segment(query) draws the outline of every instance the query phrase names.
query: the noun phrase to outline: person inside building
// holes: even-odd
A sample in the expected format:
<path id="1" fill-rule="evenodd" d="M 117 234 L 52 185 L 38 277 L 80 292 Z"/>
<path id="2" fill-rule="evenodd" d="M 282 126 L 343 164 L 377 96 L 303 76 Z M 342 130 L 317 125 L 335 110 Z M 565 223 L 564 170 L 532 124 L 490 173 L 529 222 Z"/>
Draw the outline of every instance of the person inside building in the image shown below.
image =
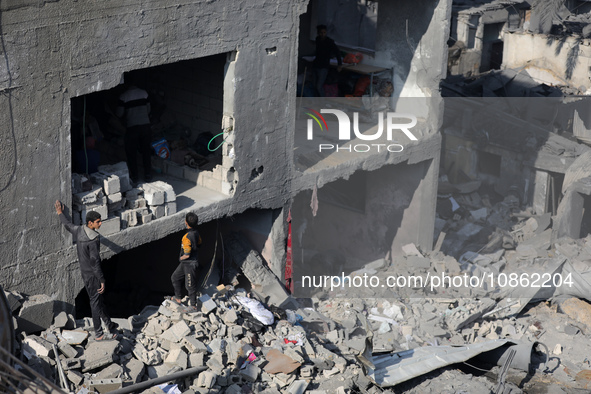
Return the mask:
<path id="1" fill-rule="evenodd" d="M 63 213 L 63 204 L 57 199 L 54 206 L 61 222 L 64 226 L 73 236 L 77 249 L 78 260 L 83 281 L 90 300 L 90 305 L 93 323 L 95 331 L 95 340 L 98 341 L 117 339 L 118 334 L 117 330 L 118 324 L 112 321 L 106 311 L 104 303 L 103 296 L 105 289 L 105 279 L 101 267 L 101 261 L 99 253 L 100 247 L 100 237 L 97 231 L 101 226 L 102 222 L 101 216 L 98 212 L 90 211 L 86 214 L 85 221 L 85 225 L 80 226 L 70 223 Z M 102 321 L 106 325 L 108 332 L 103 332 Z"/>
<path id="2" fill-rule="evenodd" d="M 337 71 L 341 72 L 342 62 L 340 51 L 335 42 L 327 36 L 327 26 L 322 24 L 317 26 L 316 49 L 315 59 L 314 59 L 313 63 L 315 74 L 315 85 L 319 96 L 324 98 L 325 94 L 324 85 L 328 75 L 330 67 L 330 62 L 331 58 L 336 57 L 337 63 Z"/>
<path id="3" fill-rule="evenodd" d="M 139 180 L 138 176 L 137 153 L 139 151 L 142 158 L 142 162 L 144 171 L 144 181 L 149 182 L 152 180 L 151 162 L 151 141 L 152 135 L 150 121 L 150 106 L 148 94 L 145 90 L 137 87 L 130 74 L 125 72 L 124 78 L 126 89 L 120 96 L 118 105 L 116 111 L 116 115 L 122 119 L 126 127 L 126 132 L 124 139 L 126 158 L 127 163 L 131 180 L 135 183 Z"/>
<path id="4" fill-rule="evenodd" d="M 182 306 L 182 287 L 183 283 L 188 292 L 189 300 L 188 312 L 197 311 L 196 305 L 197 295 L 199 285 L 197 281 L 197 271 L 199 264 L 198 253 L 202 240 L 197 230 L 198 220 L 198 216 L 192 212 L 188 212 L 185 217 L 185 225 L 188 230 L 182 239 L 178 266 L 172 274 L 171 279 L 175 295 L 170 300 Z"/>

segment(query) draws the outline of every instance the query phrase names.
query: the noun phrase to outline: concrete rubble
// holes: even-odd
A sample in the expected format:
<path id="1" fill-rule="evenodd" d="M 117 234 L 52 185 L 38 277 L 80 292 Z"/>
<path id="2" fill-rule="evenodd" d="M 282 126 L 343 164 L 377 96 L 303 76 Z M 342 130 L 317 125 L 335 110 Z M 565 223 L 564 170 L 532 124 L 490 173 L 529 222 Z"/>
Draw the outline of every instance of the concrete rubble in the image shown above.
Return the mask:
<path id="1" fill-rule="evenodd" d="M 413 244 L 403 246 L 401 255 L 383 258 L 351 273 L 351 277 L 370 273 L 379 277 L 407 274 L 457 277 L 530 273 L 571 273 L 574 284 L 554 283 L 544 288 L 520 288 L 494 285 L 462 288 L 451 286 L 407 286 L 389 290 L 389 295 L 369 287 L 358 289 L 360 296 L 353 299 L 347 287 L 324 288 L 312 298 L 295 300 L 275 290 L 276 282 L 264 279 L 271 275 L 267 270 L 247 268 L 257 264 L 257 254 L 249 252 L 245 243 L 236 241 L 229 249 L 243 271 L 248 269 L 253 291 L 219 285 L 215 293 L 199 297 L 199 312 L 189 313 L 169 299 L 120 321 L 121 335 L 118 341 L 95 342 L 90 319 L 73 320 L 67 313 L 56 311 L 47 298 L 6 293 L 14 306 L 13 315 L 23 317 L 32 305 L 44 305 L 54 322 L 31 331 L 27 325 L 18 325 L 20 351 L 32 369 L 59 383 L 52 343 L 56 344 L 71 392 L 105 392 L 196 367 L 205 367 L 204 371 L 175 382 L 183 393 L 238 393 L 242 392 L 289 393 L 371 393 L 388 392 L 431 393 L 469 391 L 493 392 L 498 386 L 511 393 L 536 391 L 545 386 L 565 393 L 591 386 L 591 329 L 591 277 L 591 235 L 581 239 L 553 237 L 553 217 L 522 210 L 512 194 L 495 202 L 471 188 L 440 195 L 433 252 L 425 253 Z M 144 198 L 147 205 L 173 201 L 165 186 L 149 184 L 134 199 Z M 157 386 L 143 392 L 165 392 Z"/>
<path id="2" fill-rule="evenodd" d="M 103 165 L 98 167 L 98 172 L 89 175 L 89 178 L 80 174 L 72 174 L 73 206 L 72 219 L 75 224 L 80 224 L 88 211 L 96 211 L 100 213 L 103 220 L 99 233 L 104 236 L 118 232 L 129 227 L 134 227 L 167 216 L 173 215 L 177 212 L 176 201 L 176 195 L 172 186 L 162 181 L 138 184 L 135 188 L 130 179 L 126 163 L 121 162 L 113 165 Z"/>

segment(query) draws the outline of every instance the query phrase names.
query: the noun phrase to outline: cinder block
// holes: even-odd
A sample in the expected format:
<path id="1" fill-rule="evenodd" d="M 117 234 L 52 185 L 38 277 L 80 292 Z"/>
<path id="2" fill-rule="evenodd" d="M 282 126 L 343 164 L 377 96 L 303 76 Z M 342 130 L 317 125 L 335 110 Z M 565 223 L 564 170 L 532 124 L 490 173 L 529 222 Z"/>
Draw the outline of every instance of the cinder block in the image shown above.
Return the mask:
<path id="1" fill-rule="evenodd" d="M 251 382 L 255 382 L 257 379 L 260 372 L 260 368 L 252 364 L 248 364 L 245 368 L 240 371 L 240 376 L 244 378 L 246 380 Z"/>
<path id="2" fill-rule="evenodd" d="M 98 172 L 108 175 L 116 175 L 119 177 L 120 185 L 120 192 L 125 192 L 131 189 L 131 184 L 129 176 L 129 173 L 126 162 L 120 162 L 113 165 L 106 165 L 98 166 Z"/>
<path id="3" fill-rule="evenodd" d="M 137 212 L 138 220 L 140 224 L 145 224 L 151 222 L 153 218 L 153 214 L 147 209 L 142 209 L 144 210 L 138 210 Z"/>
<path id="4" fill-rule="evenodd" d="M 74 370 L 70 370 L 66 373 L 68 380 L 69 380 L 77 386 L 79 386 L 82 382 L 84 378 L 84 376 L 79 372 Z"/>
<path id="5" fill-rule="evenodd" d="M 104 196 L 104 194 L 101 186 L 96 185 L 92 185 L 92 190 L 84 192 L 73 194 L 73 203 L 77 203 L 81 205 L 88 204 L 96 203 L 98 199 Z"/>
<path id="6" fill-rule="evenodd" d="M 143 190 L 138 188 L 134 188 L 125 192 L 124 195 L 128 200 L 131 199 L 136 199 L 142 197 L 143 197 Z"/>
<path id="7" fill-rule="evenodd" d="M 126 210 L 120 212 L 121 229 L 124 229 L 130 227 L 134 227 L 138 224 L 137 217 L 137 216 L 134 210 Z"/>
<path id="8" fill-rule="evenodd" d="M 53 353 L 51 344 L 47 341 L 40 337 L 33 335 L 25 338 L 22 342 L 22 347 L 25 355 L 29 360 L 35 356 L 40 357 L 48 357 L 50 353 Z"/>
<path id="9" fill-rule="evenodd" d="M 75 211 L 81 212 L 84 210 L 92 210 L 97 207 L 107 204 L 108 200 L 107 200 L 106 196 L 103 195 L 99 197 L 98 196 L 95 202 L 89 203 L 85 203 L 73 202 L 72 206 Z"/>
<path id="10" fill-rule="evenodd" d="M 154 206 L 150 206 L 149 209 L 153 216 L 153 219 L 158 219 L 165 216 L 165 209 L 164 205 L 156 205 Z"/>
<path id="11" fill-rule="evenodd" d="M 107 219 L 102 221 L 102 225 L 101 226 L 98 230 L 99 234 L 105 236 L 119 232 L 121 229 L 121 220 L 119 216 L 112 216 L 114 217 L 110 217 Z"/>
<path id="12" fill-rule="evenodd" d="M 172 186 L 172 185 L 162 181 L 155 181 L 150 184 L 158 188 L 164 192 L 164 196 L 165 196 L 164 202 L 172 202 L 176 200 L 176 195 Z"/>
<path id="13" fill-rule="evenodd" d="M 182 349 L 178 348 L 171 350 L 165 360 L 165 363 L 170 363 L 175 364 L 182 368 L 182 369 L 186 369 L 187 367 L 188 359 L 187 355 Z"/>
<path id="14" fill-rule="evenodd" d="M 115 379 L 94 379 L 89 381 L 89 389 L 97 391 L 100 393 L 106 393 L 122 388 L 122 380 L 119 378 Z"/>
<path id="15" fill-rule="evenodd" d="M 122 193 L 118 192 L 116 193 L 107 195 L 107 204 L 113 204 L 117 203 L 121 201 L 123 197 Z"/>
<path id="16" fill-rule="evenodd" d="M 165 195 L 164 191 L 150 183 L 144 183 L 141 187 L 144 192 L 144 197 L 149 206 L 156 205 L 160 205 L 164 204 L 165 200 Z"/>
<path id="17" fill-rule="evenodd" d="M 141 197 L 139 197 L 135 199 L 127 199 L 127 203 L 126 204 L 127 208 L 132 209 L 146 208 L 147 206 L 147 200 Z"/>
<path id="18" fill-rule="evenodd" d="M 109 195 L 121 192 L 120 181 L 119 176 L 112 174 L 106 174 L 98 172 L 90 175 L 92 182 L 102 187 L 105 194 Z"/>
<path id="19" fill-rule="evenodd" d="M 175 200 L 171 202 L 168 202 L 164 204 L 165 210 L 165 216 L 169 216 L 173 215 L 177 212 L 177 208 Z"/>
<path id="20" fill-rule="evenodd" d="M 217 377 L 217 375 L 211 371 L 204 371 L 199 374 L 196 385 L 199 387 L 211 388 L 215 385 Z"/>
<path id="21" fill-rule="evenodd" d="M 202 304 L 202 312 L 206 313 L 207 314 L 211 312 L 217 308 L 217 304 L 215 302 L 209 295 L 205 294 L 199 298 Z"/>
<path id="22" fill-rule="evenodd" d="M 121 200 L 115 203 L 111 204 L 107 204 L 108 211 L 110 215 L 116 213 L 114 212 L 119 211 L 121 210 L 125 207 L 127 199 L 123 198 Z"/>
<path id="23" fill-rule="evenodd" d="M 62 353 L 63 354 L 68 358 L 74 358 L 77 356 L 77 352 L 72 346 L 67 343 L 63 341 L 59 342 L 57 346 Z"/>

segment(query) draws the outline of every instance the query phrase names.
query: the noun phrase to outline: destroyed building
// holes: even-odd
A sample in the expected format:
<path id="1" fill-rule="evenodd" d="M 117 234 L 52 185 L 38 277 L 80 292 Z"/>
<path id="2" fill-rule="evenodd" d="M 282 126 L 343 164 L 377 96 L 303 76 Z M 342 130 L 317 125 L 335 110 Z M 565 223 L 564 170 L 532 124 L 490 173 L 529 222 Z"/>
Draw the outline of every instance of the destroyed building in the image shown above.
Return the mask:
<path id="1" fill-rule="evenodd" d="M 49 295 L 72 304 L 82 287 L 73 244 L 67 232 L 60 228 L 51 207 L 57 198 L 71 208 L 73 204 L 76 128 L 81 119 L 89 123 L 93 117 L 100 125 L 113 119 L 96 115 L 116 96 L 125 71 L 145 82 L 149 92 L 165 102 L 153 135 L 179 133 L 192 143 L 204 132 L 214 135 L 224 132 L 224 143 L 209 160 L 209 167 L 198 169 L 153 157 L 153 168 L 174 188 L 176 212 L 142 225 L 131 226 L 104 236 L 101 254 L 103 260 L 161 239 L 183 229 L 183 215 L 190 209 L 198 214 L 203 225 L 211 224 L 212 232 L 217 219 L 233 217 L 249 209 L 249 219 L 241 221 L 242 230 L 253 235 L 271 270 L 283 282 L 289 204 L 293 195 L 351 175 L 354 171 L 372 171 L 389 164 L 400 172 L 413 171 L 423 180 L 403 191 L 422 218 L 409 224 L 402 244 L 412 240 L 429 250 L 435 202 L 430 195 L 436 184 L 439 153 L 437 103 L 428 111 L 432 122 L 417 132 L 424 140 L 399 155 L 392 155 L 365 167 L 361 162 L 306 175 L 293 170 L 296 101 L 295 82 L 300 24 L 310 28 L 314 2 L 267 4 L 224 3 L 166 4 L 156 1 L 141 9 L 96 4 L 90 9 L 75 2 L 2 4 L 2 35 L 6 66 L 3 70 L 3 111 L 5 146 L 2 182 L 2 252 L 2 284 L 5 288 Z M 376 52 L 366 58 L 391 70 L 396 93 L 400 95 L 438 96 L 436 82 L 444 71 L 444 51 L 434 37 L 443 38 L 444 27 L 435 21 L 447 19 L 448 2 L 426 2 L 424 16 L 415 16 L 412 30 L 395 22 L 410 19 L 414 6 L 381 4 L 376 29 Z M 121 163 L 121 141 L 116 136 L 103 142 L 100 165 Z M 409 47 L 406 39 L 398 42 L 396 38 L 408 35 L 419 47 Z M 166 270 L 151 267 L 157 277 L 167 278 Z M 422 65 L 419 56 L 429 56 L 430 65 Z M 68 8 L 68 19 L 62 21 L 63 9 Z M 139 269 L 141 262 L 128 262 Z"/>
<path id="2" fill-rule="evenodd" d="M 565 132 L 585 138 L 587 117 L 557 116 L 554 91 L 517 72 L 468 87 L 500 96 L 511 90 L 542 95 L 543 103 L 470 101 L 463 81 L 453 88 L 444 82 L 451 2 L 426 0 L 418 2 L 230 2 L 167 3 L 154 0 L 137 9 L 122 5 L 69 2 L 19 2 L 0 4 L 2 48 L 7 63 L 2 79 L 6 149 L 1 188 L 2 286 L 8 295 L 0 319 L 0 346 L 19 353 L 46 384 L 102 392 L 174 380 L 188 392 L 392 392 L 394 388 L 410 392 L 508 391 L 589 387 L 589 317 L 587 261 L 591 261 L 589 149 Z M 102 343 L 93 338 L 90 319 L 78 310 L 84 292 L 71 239 L 59 225 L 52 208 L 56 198 L 67 204 L 72 221 L 89 209 L 98 209 L 113 222 L 103 230 L 101 253 L 118 305 L 129 304 L 135 309 L 118 319 L 121 339 Z M 109 112 L 120 92 L 125 72 L 144 83 L 154 98 L 154 142 L 165 140 L 152 157 L 156 181 L 128 185 L 121 140 Z M 346 73 L 368 75 L 369 85 L 361 98 L 336 97 L 328 108 L 320 101 L 300 101 L 299 78 L 307 68 L 300 58 L 310 54 L 316 24 L 324 22 L 342 50 L 362 54 L 364 67 L 350 66 Z M 203 260 L 218 268 L 222 284 L 200 298 L 200 312 L 192 313 L 162 296 L 173 293 L 168 279 L 174 267 L 185 212 L 197 212 L 205 241 Z M 365 152 L 369 135 L 355 138 L 349 146 L 306 125 L 314 123 L 305 110 L 346 108 L 360 116 L 354 124 L 374 122 L 380 112 L 395 111 L 412 120 L 414 141 L 401 134 L 399 151 Z M 382 278 L 403 273 L 427 276 L 510 278 L 528 267 L 550 276 L 553 285 L 536 292 L 498 292 L 494 285 L 467 289 L 411 285 L 394 290 L 366 287 L 355 293 L 345 286 L 367 274 Z M 488 44 L 477 49 L 506 51 L 502 29 L 524 27 L 528 14 L 514 2 L 494 2 L 464 16 L 484 15 L 476 23 Z M 338 286 L 325 286 L 311 299 L 292 300 L 302 282 L 295 259 L 304 257 L 311 272 L 328 267 L 351 275 Z M 495 69 L 501 60 L 480 54 L 476 63 Z M 447 103 L 440 98 L 440 87 L 459 94 Z M 380 81 L 392 84 L 393 95 L 380 96 Z M 152 293 L 128 291 L 149 280 Z M 16 323 L 18 342 L 6 328 L 8 321 Z M 583 115 L 583 104 L 576 102 L 569 110 Z M 334 129 L 337 121 L 326 116 L 326 128 Z M 319 151 L 318 140 L 332 147 L 328 152 Z M 163 384 L 155 393 L 175 389 Z M 567 353 L 569 340 L 579 345 Z M 96 124 L 106 136 L 92 133 Z M 211 141 L 220 148 L 208 154 Z"/>

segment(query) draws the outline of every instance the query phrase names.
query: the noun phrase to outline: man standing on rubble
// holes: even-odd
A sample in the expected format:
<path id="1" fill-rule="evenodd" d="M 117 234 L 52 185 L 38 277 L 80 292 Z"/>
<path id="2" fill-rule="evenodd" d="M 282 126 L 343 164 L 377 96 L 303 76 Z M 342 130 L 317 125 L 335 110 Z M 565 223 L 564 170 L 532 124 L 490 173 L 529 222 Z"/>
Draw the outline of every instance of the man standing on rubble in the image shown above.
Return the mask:
<path id="1" fill-rule="evenodd" d="M 189 311 L 197 311 L 196 304 L 198 286 L 197 279 L 197 270 L 199 266 L 198 259 L 198 250 L 202 242 L 201 238 L 196 228 L 198 224 L 198 216 L 192 212 L 188 212 L 185 218 L 185 225 L 188 230 L 182 239 L 179 261 L 179 265 L 172 274 L 171 279 L 175 294 L 171 301 L 181 305 L 182 295 L 182 286 L 183 282 L 188 292 L 189 298 Z"/>
<path id="2" fill-rule="evenodd" d="M 151 164 L 151 137 L 151 128 L 149 115 L 150 111 L 150 104 L 148 98 L 148 93 L 134 84 L 130 74 L 125 72 L 124 77 L 125 83 L 127 88 L 119 98 L 119 102 L 116 111 L 118 117 L 123 118 L 126 128 L 126 132 L 124 138 L 125 152 L 129 171 L 132 182 L 136 183 L 138 179 L 137 150 L 141 154 L 144 171 L 144 181 L 149 182 L 152 180 Z"/>
<path id="3" fill-rule="evenodd" d="M 100 247 L 100 239 L 97 230 L 101 227 L 102 221 L 101 216 L 98 212 L 90 211 L 86 214 L 86 224 L 82 226 L 78 226 L 73 224 L 68 221 L 63 213 L 63 204 L 57 199 L 55 205 L 56 212 L 59 216 L 61 222 L 72 235 L 76 243 L 78 259 L 81 273 L 85 288 L 89 296 L 93 323 L 95 330 L 95 340 L 100 341 L 116 339 L 118 325 L 112 321 L 106 312 L 102 295 L 105 289 L 105 279 L 100 265 L 101 261 L 99 253 Z M 102 326 L 101 318 L 110 332 L 104 333 Z"/>

